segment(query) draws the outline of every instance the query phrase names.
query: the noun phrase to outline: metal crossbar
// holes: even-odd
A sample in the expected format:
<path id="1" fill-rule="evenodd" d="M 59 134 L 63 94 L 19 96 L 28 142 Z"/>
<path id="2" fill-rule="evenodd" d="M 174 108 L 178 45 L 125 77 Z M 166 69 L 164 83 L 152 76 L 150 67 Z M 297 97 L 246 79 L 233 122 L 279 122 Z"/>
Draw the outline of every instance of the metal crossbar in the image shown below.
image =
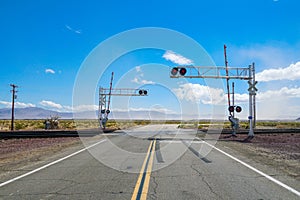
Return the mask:
<path id="1" fill-rule="evenodd" d="M 110 95 L 113 96 L 142 96 L 139 93 L 139 92 L 141 89 L 122 88 L 113 88 L 111 89 L 111 93 Z M 100 95 L 109 95 L 109 91 L 109 89 L 107 88 L 100 88 Z M 143 96 L 147 96 L 147 94 L 143 94 Z M 148 91 L 143 89 L 142 89 L 144 91 Z"/>
<path id="2" fill-rule="evenodd" d="M 206 78 L 225 79 L 235 79 L 248 80 L 252 79 L 249 75 L 249 68 L 233 67 L 228 67 L 228 77 L 226 74 L 226 67 L 222 66 L 179 66 L 176 68 L 186 68 L 188 73 L 182 77 L 179 73 L 175 75 L 170 74 L 171 79 L 172 78 Z"/>

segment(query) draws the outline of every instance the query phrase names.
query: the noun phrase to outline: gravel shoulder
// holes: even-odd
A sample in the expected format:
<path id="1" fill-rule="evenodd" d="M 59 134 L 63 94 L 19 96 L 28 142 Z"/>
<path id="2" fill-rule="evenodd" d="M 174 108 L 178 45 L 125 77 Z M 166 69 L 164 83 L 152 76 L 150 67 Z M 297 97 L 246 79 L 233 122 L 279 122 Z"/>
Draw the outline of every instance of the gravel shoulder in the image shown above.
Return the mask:
<path id="1" fill-rule="evenodd" d="M 264 172 L 290 185 L 299 190 L 300 188 L 300 133 L 282 133 L 280 134 L 268 133 L 265 134 L 256 134 L 254 138 L 249 142 L 242 142 L 248 135 L 239 135 L 235 138 L 229 138 L 228 135 L 222 135 L 218 141 L 217 146 L 234 156 Z"/>
<path id="2" fill-rule="evenodd" d="M 25 173 L 49 162 L 65 155 L 66 153 L 74 151 L 77 149 L 82 148 L 82 143 L 78 137 L 67 137 L 65 138 L 62 137 L 58 138 L 38 138 L 16 139 L 4 139 L 0 140 L 0 177 L 1 183 L 11 178 Z"/>

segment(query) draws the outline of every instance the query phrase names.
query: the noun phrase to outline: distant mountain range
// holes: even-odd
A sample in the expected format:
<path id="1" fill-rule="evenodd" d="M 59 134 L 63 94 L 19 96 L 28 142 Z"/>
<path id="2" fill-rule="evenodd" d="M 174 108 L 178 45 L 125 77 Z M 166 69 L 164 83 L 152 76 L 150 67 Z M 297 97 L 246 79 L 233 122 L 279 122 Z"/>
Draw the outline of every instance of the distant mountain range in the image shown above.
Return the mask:
<path id="1" fill-rule="evenodd" d="M 15 108 L 15 119 L 46 119 L 52 116 L 58 116 L 62 119 L 74 119 L 72 118 L 81 119 L 97 119 L 98 115 L 98 111 L 88 111 L 76 113 L 68 112 L 59 112 L 45 109 L 37 107 L 29 107 L 25 108 Z M 200 119 L 195 115 L 185 116 L 183 117 L 179 114 L 167 114 L 163 112 L 155 111 L 131 111 L 127 112 L 125 111 L 112 111 L 109 116 L 110 119 L 126 119 L 149 120 L 180 120 L 184 118 L 183 120 L 187 120 Z M 0 109 L 0 119 L 11 119 L 11 108 Z M 205 119 L 210 119 L 210 116 L 201 116 Z M 220 115 L 217 119 L 222 119 L 225 117 Z M 295 120 L 300 121 L 300 117 Z"/>
<path id="2" fill-rule="evenodd" d="M 25 108 L 16 108 L 15 111 L 15 119 L 43 119 L 50 118 L 50 116 L 59 116 L 62 118 L 69 119 L 73 118 L 73 114 L 71 113 L 63 113 L 55 111 L 43 109 L 44 108 L 34 107 L 29 107 Z M 5 108 L 4 109 L 0 109 L 0 119 L 10 119 L 11 117 L 11 109 Z"/>
<path id="3" fill-rule="evenodd" d="M 72 112 L 59 112 L 45 109 L 37 107 L 28 107 L 26 108 L 15 108 L 15 119 L 46 119 L 51 117 L 49 116 L 58 116 L 63 119 L 70 119 L 74 118 L 87 119 L 97 119 L 97 111 L 90 111 L 75 113 L 75 118 Z M 144 119 L 153 120 L 176 119 L 181 119 L 181 115 L 177 114 L 166 114 L 162 112 L 154 111 L 131 111 L 129 112 L 121 111 L 110 112 L 110 119 Z M 0 119 L 11 119 L 11 109 L 7 108 L 3 108 L 5 109 L 0 109 Z M 188 118 L 198 118 L 195 116 L 191 116 Z"/>

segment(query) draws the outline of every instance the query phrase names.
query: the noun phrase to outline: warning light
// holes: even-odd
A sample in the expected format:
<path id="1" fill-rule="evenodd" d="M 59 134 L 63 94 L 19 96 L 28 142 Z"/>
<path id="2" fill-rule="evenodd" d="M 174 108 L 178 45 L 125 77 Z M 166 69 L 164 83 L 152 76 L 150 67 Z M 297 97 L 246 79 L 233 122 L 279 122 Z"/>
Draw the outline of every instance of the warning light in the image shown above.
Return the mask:
<path id="1" fill-rule="evenodd" d="M 238 112 L 238 113 L 242 111 L 242 108 L 240 106 L 236 106 L 236 112 Z"/>
<path id="2" fill-rule="evenodd" d="M 104 114 L 105 112 L 104 108 L 102 111 L 101 109 L 101 113 Z"/>
<path id="3" fill-rule="evenodd" d="M 228 110 L 230 111 L 228 112 L 234 112 L 234 106 L 229 106 Z"/>
<path id="4" fill-rule="evenodd" d="M 106 113 L 109 114 L 110 112 L 110 110 L 106 110 Z"/>
<path id="5" fill-rule="evenodd" d="M 181 76 L 184 76 L 185 75 L 187 71 L 186 68 L 181 68 L 179 72 Z"/>
<path id="6" fill-rule="evenodd" d="M 148 91 L 146 90 L 140 90 L 138 91 L 139 95 L 147 95 Z"/>
<path id="7" fill-rule="evenodd" d="M 176 67 L 172 68 L 171 73 L 173 76 L 177 75 L 178 71 L 178 69 L 179 68 Z"/>

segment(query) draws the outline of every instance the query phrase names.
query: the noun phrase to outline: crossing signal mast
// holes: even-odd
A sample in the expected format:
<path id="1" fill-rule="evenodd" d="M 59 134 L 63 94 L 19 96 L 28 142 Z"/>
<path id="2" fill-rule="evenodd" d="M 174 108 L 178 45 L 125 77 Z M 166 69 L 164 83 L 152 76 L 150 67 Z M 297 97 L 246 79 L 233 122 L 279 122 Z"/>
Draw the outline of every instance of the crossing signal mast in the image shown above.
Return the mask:
<path id="1" fill-rule="evenodd" d="M 238 112 L 238 113 L 242 111 L 242 107 L 234 105 L 234 82 L 232 86 L 233 90 L 232 103 L 231 105 L 229 79 L 248 80 L 249 88 L 248 90 L 249 94 L 249 117 L 248 115 L 249 122 L 249 126 L 248 139 L 252 139 L 254 136 L 254 131 L 253 131 L 255 119 L 256 112 L 255 111 L 255 97 L 257 90 L 256 86 L 257 82 L 255 79 L 255 67 L 253 63 L 247 67 L 228 67 L 228 64 L 226 50 L 226 45 L 224 45 L 225 66 L 217 66 L 219 67 L 211 66 L 181 66 L 173 67 L 170 72 L 170 78 L 207 78 L 222 79 L 226 79 L 227 92 L 228 108 L 229 114 L 229 118 L 228 118 L 231 123 L 233 130 L 232 134 L 235 136 L 237 128 L 239 127 L 239 119 L 234 117 L 234 111 Z"/>
<path id="2" fill-rule="evenodd" d="M 98 117 L 100 122 L 100 126 L 102 129 L 106 129 L 106 125 L 108 120 L 108 117 L 111 111 L 110 109 L 111 97 L 112 96 L 148 96 L 148 90 L 144 89 L 121 88 L 114 88 L 112 87 L 114 72 L 112 72 L 110 84 L 110 88 L 104 88 L 100 87 L 99 90 L 99 104 Z"/>

